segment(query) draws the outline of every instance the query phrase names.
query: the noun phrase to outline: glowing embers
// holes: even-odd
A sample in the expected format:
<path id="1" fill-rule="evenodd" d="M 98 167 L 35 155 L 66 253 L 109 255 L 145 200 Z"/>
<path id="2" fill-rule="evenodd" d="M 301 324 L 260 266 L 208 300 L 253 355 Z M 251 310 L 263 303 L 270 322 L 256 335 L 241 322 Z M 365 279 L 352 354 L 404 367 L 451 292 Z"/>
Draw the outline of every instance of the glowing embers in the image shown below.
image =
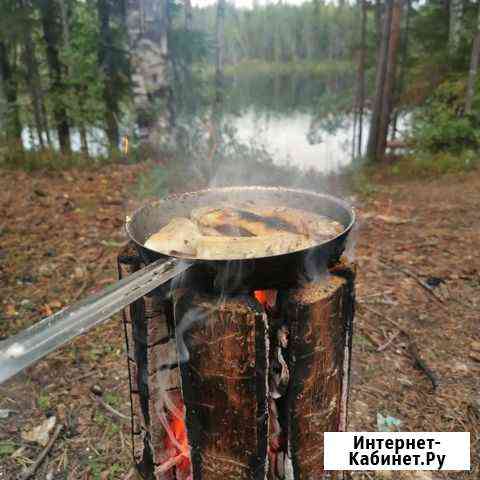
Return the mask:
<path id="1" fill-rule="evenodd" d="M 169 413 L 163 417 L 166 436 L 164 443 L 165 453 L 168 459 L 154 469 L 158 479 L 187 480 L 192 480 L 192 470 L 185 418 L 185 407 L 183 401 L 179 392 L 165 392 L 165 396 L 173 393 Z"/>

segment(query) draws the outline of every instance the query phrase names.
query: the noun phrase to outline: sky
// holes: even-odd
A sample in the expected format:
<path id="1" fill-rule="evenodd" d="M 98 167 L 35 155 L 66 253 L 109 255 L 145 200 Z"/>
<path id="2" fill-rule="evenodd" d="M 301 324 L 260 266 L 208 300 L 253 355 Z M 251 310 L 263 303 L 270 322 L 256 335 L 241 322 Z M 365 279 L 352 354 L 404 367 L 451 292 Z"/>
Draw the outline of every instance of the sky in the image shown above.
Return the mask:
<path id="1" fill-rule="evenodd" d="M 254 0 L 228 0 L 233 3 L 238 7 L 251 7 Z M 205 6 L 210 5 L 216 3 L 216 0 L 192 0 L 192 4 L 196 6 Z M 304 3 L 305 0 L 282 0 L 286 3 L 295 4 L 299 4 Z M 272 3 L 276 0 L 258 0 L 258 4 Z"/>

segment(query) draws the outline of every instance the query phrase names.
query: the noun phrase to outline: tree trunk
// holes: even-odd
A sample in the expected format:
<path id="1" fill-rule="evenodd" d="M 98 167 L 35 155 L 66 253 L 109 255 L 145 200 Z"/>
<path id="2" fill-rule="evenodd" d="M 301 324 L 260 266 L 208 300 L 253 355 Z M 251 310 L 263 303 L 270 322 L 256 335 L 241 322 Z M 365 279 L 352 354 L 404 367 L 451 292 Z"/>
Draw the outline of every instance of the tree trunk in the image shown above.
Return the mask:
<path id="1" fill-rule="evenodd" d="M 170 74 L 168 40 L 168 23 L 167 0 L 129 0 L 128 5 L 127 22 L 128 28 L 132 68 L 133 98 L 136 110 L 140 141 L 141 145 L 155 154 L 159 153 L 159 147 L 173 141 L 172 131 L 174 116 L 171 107 L 172 89 L 170 82 Z"/>
<path id="2" fill-rule="evenodd" d="M 216 30 L 215 32 L 216 36 L 216 69 L 215 73 L 216 93 L 216 102 L 221 104 L 223 99 L 224 79 L 224 66 L 225 44 L 225 18 L 226 0 L 217 0 Z"/>
<path id="3" fill-rule="evenodd" d="M 26 81 L 27 83 L 31 99 L 33 109 L 35 124 L 39 144 L 42 149 L 44 147 L 43 132 L 42 105 L 43 97 L 35 51 L 35 47 L 32 39 L 30 25 L 24 31 L 25 62 L 27 73 Z"/>
<path id="4" fill-rule="evenodd" d="M 389 41 L 391 22 L 392 18 L 393 0 L 387 0 L 384 18 L 381 42 L 379 47 L 376 70 L 375 93 L 373 104 L 367 151 L 368 160 L 375 161 L 378 144 L 379 127 L 382 105 L 385 78 L 386 74 L 389 48 Z"/>
<path id="5" fill-rule="evenodd" d="M 4 95 L 6 102 L 5 129 L 6 137 L 8 142 L 16 143 L 22 149 L 22 125 L 20 119 L 18 100 L 18 88 L 15 73 L 15 62 L 10 60 L 9 55 L 9 50 L 5 42 L 0 39 L 0 83 L 3 88 Z"/>
<path id="6" fill-rule="evenodd" d="M 463 0 L 450 0 L 449 5 L 449 35 L 448 39 L 449 49 L 452 54 L 458 49 L 460 43 L 461 37 L 462 28 L 463 8 Z"/>
<path id="7" fill-rule="evenodd" d="M 475 87 L 477 79 L 478 69 L 480 54 L 480 4 L 479 2 L 477 17 L 477 28 L 474 39 L 472 48 L 468 81 L 465 104 L 465 114 L 471 114 L 472 110 L 472 105 L 475 92 Z"/>
<path id="8" fill-rule="evenodd" d="M 193 28 L 193 18 L 191 0 L 184 0 L 185 16 L 185 29 L 187 32 L 191 32 Z"/>
<path id="9" fill-rule="evenodd" d="M 396 96 L 396 102 L 400 102 L 399 101 L 404 89 L 405 78 L 407 67 L 407 63 L 408 53 L 410 24 L 411 8 L 411 0 L 406 0 L 406 6 L 407 10 L 406 15 L 405 30 L 403 38 L 401 68 L 399 83 Z M 394 114 L 392 125 L 391 139 L 394 141 L 396 136 L 397 129 L 398 113 L 398 108 L 396 108 Z"/>
<path id="10" fill-rule="evenodd" d="M 381 0 L 375 0 L 374 20 L 375 22 L 375 36 L 377 48 L 377 56 L 379 51 L 381 43 L 382 35 L 382 5 Z"/>
<path id="11" fill-rule="evenodd" d="M 376 155 L 377 160 L 384 160 L 388 132 L 393 104 L 395 88 L 395 82 L 400 32 L 402 8 L 403 8 L 403 0 L 394 0 L 393 6 L 388 53 L 388 59 L 384 85 L 381 112 L 378 130 L 378 135 Z"/>
<path id="12" fill-rule="evenodd" d="M 47 139 L 47 143 L 50 148 L 54 147 L 53 146 L 52 139 L 51 139 L 49 122 L 48 115 L 45 104 L 44 100 L 44 96 L 43 89 L 42 90 L 42 100 L 40 105 L 41 109 L 42 120 L 43 128 L 44 131 Z"/>
<path id="13" fill-rule="evenodd" d="M 366 47 L 366 35 L 367 13 L 367 0 L 360 0 L 361 6 L 361 28 L 360 47 L 358 69 L 358 76 L 357 109 L 358 138 L 357 145 L 357 152 L 353 152 L 360 158 L 362 154 L 363 132 L 363 118 L 365 98 L 365 69 Z"/>
<path id="14" fill-rule="evenodd" d="M 105 105 L 105 117 L 106 131 L 110 146 L 111 151 L 117 151 L 119 144 L 119 131 L 117 119 L 119 112 L 118 96 L 116 94 L 118 86 L 116 84 L 115 66 L 112 57 L 113 42 L 111 26 L 110 27 L 111 7 L 110 0 L 98 0 L 97 5 L 98 13 L 100 24 L 100 40 L 98 48 L 98 59 L 99 65 L 104 74 L 103 89 L 103 98 Z"/>
<path id="15" fill-rule="evenodd" d="M 82 154 L 86 157 L 89 157 L 89 151 L 88 144 L 87 131 L 84 124 L 80 123 L 78 129 L 79 127 L 79 131 L 81 150 Z"/>
<path id="16" fill-rule="evenodd" d="M 60 9 L 62 26 L 62 30 L 64 43 L 67 48 L 70 48 L 70 37 L 69 18 L 68 3 L 66 3 L 66 0 L 60 0 Z"/>
<path id="17" fill-rule="evenodd" d="M 64 103 L 63 96 L 66 90 L 64 82 L 65 68 L 60 61 L 59 50 L 61 43 L 61 29 L 57 19 L 57 3 L 53 0 L 41 0 L 41 18 L 43 29 L 44 38 L 46 45 L 47 60 L 51 82 L 51 92 L 55 99 L 53 110 L 61 152 L 68 155 L 71 151 L 70 134 L 70 123 Z"/>

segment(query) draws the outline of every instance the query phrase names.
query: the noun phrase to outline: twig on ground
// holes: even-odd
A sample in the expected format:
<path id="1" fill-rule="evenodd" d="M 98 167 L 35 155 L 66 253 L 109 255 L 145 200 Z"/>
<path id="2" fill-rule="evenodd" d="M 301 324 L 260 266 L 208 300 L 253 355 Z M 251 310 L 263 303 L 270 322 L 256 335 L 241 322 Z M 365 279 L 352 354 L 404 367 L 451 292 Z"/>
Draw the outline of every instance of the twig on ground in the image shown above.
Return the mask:
<path id="1" fill-rule="evenodd" d="M 431 382 L 434 390 L 438 388 L 440 384 L 440 381 L 435 373 L 430 369 L 426 363 L 421 357 L 417 347 L 409 332 L 395 322 L 376 310 L 364 304 L 360 304 L 361 307 L 375 314 L 395 327 L 406 338 L 409 352 L 414 361 L 414 366 L 423 372 L 428 378 Z"/>
<path id="2" fill-rule="evenodd" d="M 57 427 L 52 436 L 45 447 L 32 465 L 25 470 L 20 476 L 20 480 L 27 480 L 32 477 L 51 449 L 61 432 L 63 428 L 63 424 L 57 425 Z"/>
<path id="3" fill-rule="evenodd" d="M 416 281 L 416 283 L 422 287 L 426 291 L 430 294 L 441 304 L 444 309 L 448 309 L 445 305 L 445 300 L 441 297 L 434 291 L 432 287 L 431 287 L 418 276 L 412 272 L 404 268 L 384 260 L 380 258 L 379 261 L 383 264 L 389 267 L 400 272 Z"/>
<path id="4" fill-rule="evenodd" d="M 381 352 L 387 349 L 392 343 L 402 332 L 399 330 L 388 339 L 385 343 L 381 345 L 377 348 L 377 352 Z"/>
<path id="5" fill-rule="evenodd" d="M 428 366 L 425 361 L 421 358 L 416 345 L 414 341 L 410 339 L 408 343 L 408 348 L 410 353 L 415 361 L 415 366 L 425 374 L 431 382 L 434 390 L 438 389 L 440 382 L 436 374 Z"/>
<path id="6" fill-rule="evenodd" d="M 122 419 L 127 421 L 131 421 L 131 417 L 124 414 L 120 412 L 111 406 L 103 400 L 100 396 L 93 394 L 89 396 L 104 408 L 111 413 Z"/>

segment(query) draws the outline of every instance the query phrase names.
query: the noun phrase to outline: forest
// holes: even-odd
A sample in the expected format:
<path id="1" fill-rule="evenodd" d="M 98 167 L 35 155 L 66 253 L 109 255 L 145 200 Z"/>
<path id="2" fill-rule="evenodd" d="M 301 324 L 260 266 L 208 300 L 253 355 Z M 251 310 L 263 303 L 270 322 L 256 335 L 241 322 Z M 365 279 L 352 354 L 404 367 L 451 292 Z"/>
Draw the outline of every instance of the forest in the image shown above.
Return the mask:
<path id="1" fill-rule="evenodd" d="M 323 432 L 470 432 L 470 470 L 346 471 L 345 480 L 479 480 L 480 474 L 480 335 L 477 322 L 480 303 L 480 76 L 480 0 L 0 0 L 0 480 L 216 480 L 220 479 L 324 480 Z M 273 239 L 310 241 L 295 251 L 264 249 L 264 254 L 234 258 L 236 247 Z M 148 249 L 146 239 L 167 229 L 175 242 L 165 251 Z M 196 243 L 226 252 L 220 259 L 181 253 Z M 333 230 L 332 237 L 306 237 L 320 217 Z M 244 197 L 241 210 L 231 200 L 238 190 Z"/>
<path id="2" fill-rule="evenodd" d="M 388 134 L 394 147 L 405 146 L 404 153 L 414 152 L 418 164 L 422 158 L 426 165 L 437 163 L 448 168 L 462 168 L 475 161 L 475 150 L 478 145 L 476 116 L 479 21 L 478 4 L 466 1 L 389 2 L 327 3 L 315 0 L 299 4 L 280 3 L 253 4 L 252 8 L 237 7 L 229 2 L 203 7 L 171 0 L 162 5 L 164 17 L 163 67 L 151 75 L 157 80 L 140 86 L 134 64 L 144 62 L 143 68 L 150 68 L 134 39 L 135 31 L 126 2 L 57 0 L 33 1 L 2 1 L 0 48 L 1 62 L 0 116 L 1 126 L 1 162 L 6 165 L 66 164 L 118 158 L 128 141 L 130 157 L 134 158 L 142 141 L 142 122 L 160 118 L 169 134 L 155 138 L 155 149 L 190 144 L 192 139 L 182 139 L 185 123 L 216 116 L 220 96 L 229 100 L 236 95 L 229 88 L 249 75 L 285 82 L 297 77 L 304 79 L 294 90 L 308 89 L 317 84 L 350 80 L 337 98 L 319 100 L 316 116 L 321 122 L 330 111 L 353 113 L 354 128 L 352 157 L 369 161 L 381 161 L 385 155 Z M 398 116 L 408 114 L 408 132 L 395 144 Z M 145 94 L 153 99 L 149 111 L 142 112 L 140 97 Z"/>

